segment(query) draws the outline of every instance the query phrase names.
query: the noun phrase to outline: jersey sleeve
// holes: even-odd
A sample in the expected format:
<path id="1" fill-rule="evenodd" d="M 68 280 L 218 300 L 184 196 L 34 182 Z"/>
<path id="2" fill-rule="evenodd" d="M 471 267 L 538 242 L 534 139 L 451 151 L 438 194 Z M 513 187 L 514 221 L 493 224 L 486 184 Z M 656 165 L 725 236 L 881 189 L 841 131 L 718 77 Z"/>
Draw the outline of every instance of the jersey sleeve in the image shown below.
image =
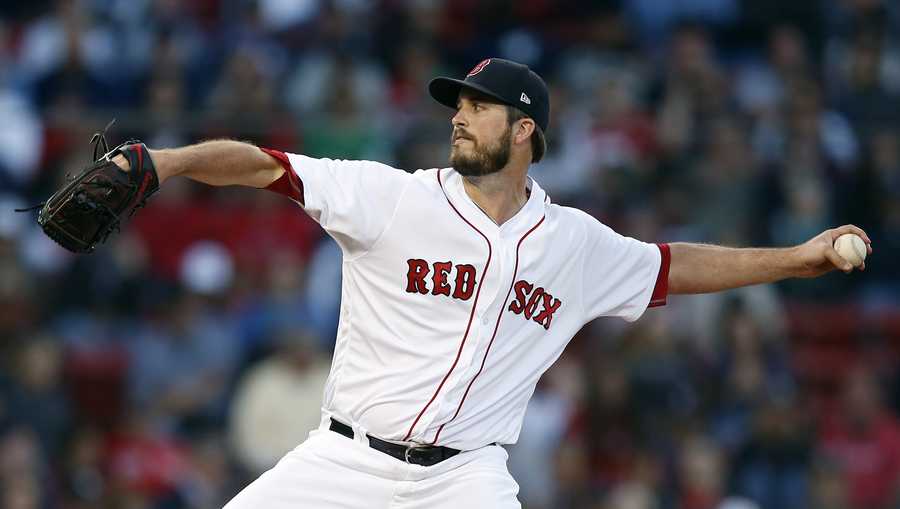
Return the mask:
<path id="1" fill-rule="evenodd" d="M 322 159 L 268 149 L 261 150 L 277 159 L 286 170 L 284 175 L 266 188 L 271 191 L 286 195 L 296 202 L 334 238 L 347 256 L 368 251 L 388 227 L 405 188 L 411 181 L 411 174 L 381 163 L 366 161 Z"/>
<path id="2" fill-rule="evenodd" d="M 587 321 L 603 316 L 617 316 L 629 321 L 636 321 L 647 308 L 664 305 L 667 297 L 670 257 L 668 245 L 647 243 L 621 235 L 592 217 L 585 215 L 586 229 L 585 248 L 583 252 L 583 302 Z"/>

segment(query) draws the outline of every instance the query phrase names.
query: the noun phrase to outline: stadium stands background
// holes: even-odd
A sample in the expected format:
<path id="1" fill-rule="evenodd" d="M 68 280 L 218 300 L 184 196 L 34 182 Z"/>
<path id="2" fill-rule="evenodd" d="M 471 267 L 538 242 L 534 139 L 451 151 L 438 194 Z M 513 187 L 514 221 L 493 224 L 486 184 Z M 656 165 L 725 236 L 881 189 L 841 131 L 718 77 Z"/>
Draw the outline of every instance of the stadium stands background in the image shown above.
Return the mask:
<path id="1" fill-rule="evenodd" d="M 426 81 L 440 73 L 461 75 L 487 55 L 521 60 L 546 77 L 553 94 L 548 157 L 531 171 L 555 202 L 581 207 L 622 233 L 648 241 L 690 241 L 789 247 L 831 226 L 852 222 L 866 229 L 876 245 L 864 273 L 840 274 L 706 296 L 673 298 L 632 325 L 606 320 L 586 325 L 539 384 L 510 461 L 526 509 L 883 509 L 900 507 L 900 269 L 900 4 L 892 0 L 523 0 L 511 1 L 369 0 L 11 0 L 0 9 L 0 507 L 5 508 L 217 508 L 314 428 L 333 343 L 340 293 L 340 251 L 296 205 L 273 193 L 241 188 L 214 189 L 182 180 L 169 181 L 132 224 L 91 256 L 69 256 L 45 238 L 29 216 L 11 210 L 39 202 L 90 158 L 89 136 L 115 118 L 110 142 L 136 137 L 159 149 L 225 136 L 311 156 L 374 159 L 408 170 L 446 165 L 450 113 L 426 96 Z"/>

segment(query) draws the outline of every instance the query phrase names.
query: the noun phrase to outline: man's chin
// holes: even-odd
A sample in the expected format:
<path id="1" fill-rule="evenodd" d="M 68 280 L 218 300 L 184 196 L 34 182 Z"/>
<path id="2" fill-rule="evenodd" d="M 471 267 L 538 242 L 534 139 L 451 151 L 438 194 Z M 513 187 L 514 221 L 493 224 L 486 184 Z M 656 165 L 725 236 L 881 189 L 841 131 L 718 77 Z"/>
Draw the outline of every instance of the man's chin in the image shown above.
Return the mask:
<path id="1" fill-rule="evenodd" d="M 466 167 L 471 166 L 471 162 L 459 149 L 455 148 L 451 148 L 449 159 L 449 163 L 451 167 L 455 168 L 460 167 Z"/>
<path id="2" fill-rule="evenodd" d="M 505 158 L 501 153 L 492 159 L 489 154 L 484 154 L 479 150 L 457 145 L 452 145 L 450 152 L 449 163 L 460 175 L 468 177 L 477 177 L 489 175 L 498 172 L 505 166 L 508 161 L 508 152 Z"/>
<path id="3" fill-rule="evenodd" d="M 451 167 L 458 173 L 464 176 L 475 176 L 481 174 L 479 165 L 474 164 L 470 161 L 457 155 L 457 154 L 452 153 L 449 162 Z"/>
<path id="4" fill-rule="evenodd" d="M 454 144 L 450 148 L 450 156 L 451 160 L 470 157 L 473 149 Z"/>
<path id="5" fill-rule="evenodd" d="M 486 168 L 484 164 L 468 160 L 456 158 L 451 158 L 450 163 L 451 167 L 458 173 L 463 176 L 470 177 L 476 177 L 488 175 L 497 171 Z"/>

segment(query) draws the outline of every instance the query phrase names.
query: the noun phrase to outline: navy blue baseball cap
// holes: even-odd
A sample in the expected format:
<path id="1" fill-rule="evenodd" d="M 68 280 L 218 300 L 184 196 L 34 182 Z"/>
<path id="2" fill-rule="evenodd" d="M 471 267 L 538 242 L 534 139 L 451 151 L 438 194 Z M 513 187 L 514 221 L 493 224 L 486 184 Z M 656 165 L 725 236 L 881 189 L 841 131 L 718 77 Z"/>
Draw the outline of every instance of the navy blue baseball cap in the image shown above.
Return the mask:
<path id="1" fill-rule="evenodd" d="M 471 70 L 463 80 L 446 77 L 437 77 L 430 82 L 428 87 L 431 95 L 438 102 L 451 108 L 456 108 L 460 91 L 465 88 L 477 91 L 494 99 L 501 103 L 517 108 L 533 119 L 545 133 L 549 125 L 549 95 L 547 87 L 543 79 L 525 65 L 499 58 L 489 58 L 482 61 Z"/>

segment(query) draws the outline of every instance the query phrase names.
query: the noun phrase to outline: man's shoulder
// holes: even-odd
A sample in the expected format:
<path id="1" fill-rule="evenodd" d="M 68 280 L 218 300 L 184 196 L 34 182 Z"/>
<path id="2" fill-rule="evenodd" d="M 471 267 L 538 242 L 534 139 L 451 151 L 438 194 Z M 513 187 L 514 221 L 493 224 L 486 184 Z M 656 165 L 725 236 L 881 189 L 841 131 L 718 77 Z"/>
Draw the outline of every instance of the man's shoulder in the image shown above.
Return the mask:
<path id="1" fill-rule="evenodd" d="M 437 177 L 439 172 L 447 169 L 441 168 L 431 168 L 427 169 L 420 169 L 408 171 L 411 175 L 423 181 L 428 182 L 433 181 L 437 184 Z"/>
<path id="2" fill-rule="evenodd" d="M 592 238 L 612 238 L 618 236 L 617 232 L 596 217 L 581 209 L 573 207 L 549 203 L 546 210 L 547 218 L 555 223 L 557 227 L 573 233 L 579 238 L 586 240 Z"/>
<path id="3" fill-rule="evenodd" d="M 439 190 L 442 184 L 441 179 L 446 180 L 447 174 L 446 168 L 430 168 L 426 169 L 418 169 L 410 171 L 408 169 L 407 172 L 411 178 L 419 187 L 434 190 Z"/>
<path id="4" fill-rule="evenodd" d="M 548 216 L 558 221 L 581 225 L 592 223 L 600 223 L 598 219 L 583 210 L 574 207 L 553 203 L 546 204 Z"/>

